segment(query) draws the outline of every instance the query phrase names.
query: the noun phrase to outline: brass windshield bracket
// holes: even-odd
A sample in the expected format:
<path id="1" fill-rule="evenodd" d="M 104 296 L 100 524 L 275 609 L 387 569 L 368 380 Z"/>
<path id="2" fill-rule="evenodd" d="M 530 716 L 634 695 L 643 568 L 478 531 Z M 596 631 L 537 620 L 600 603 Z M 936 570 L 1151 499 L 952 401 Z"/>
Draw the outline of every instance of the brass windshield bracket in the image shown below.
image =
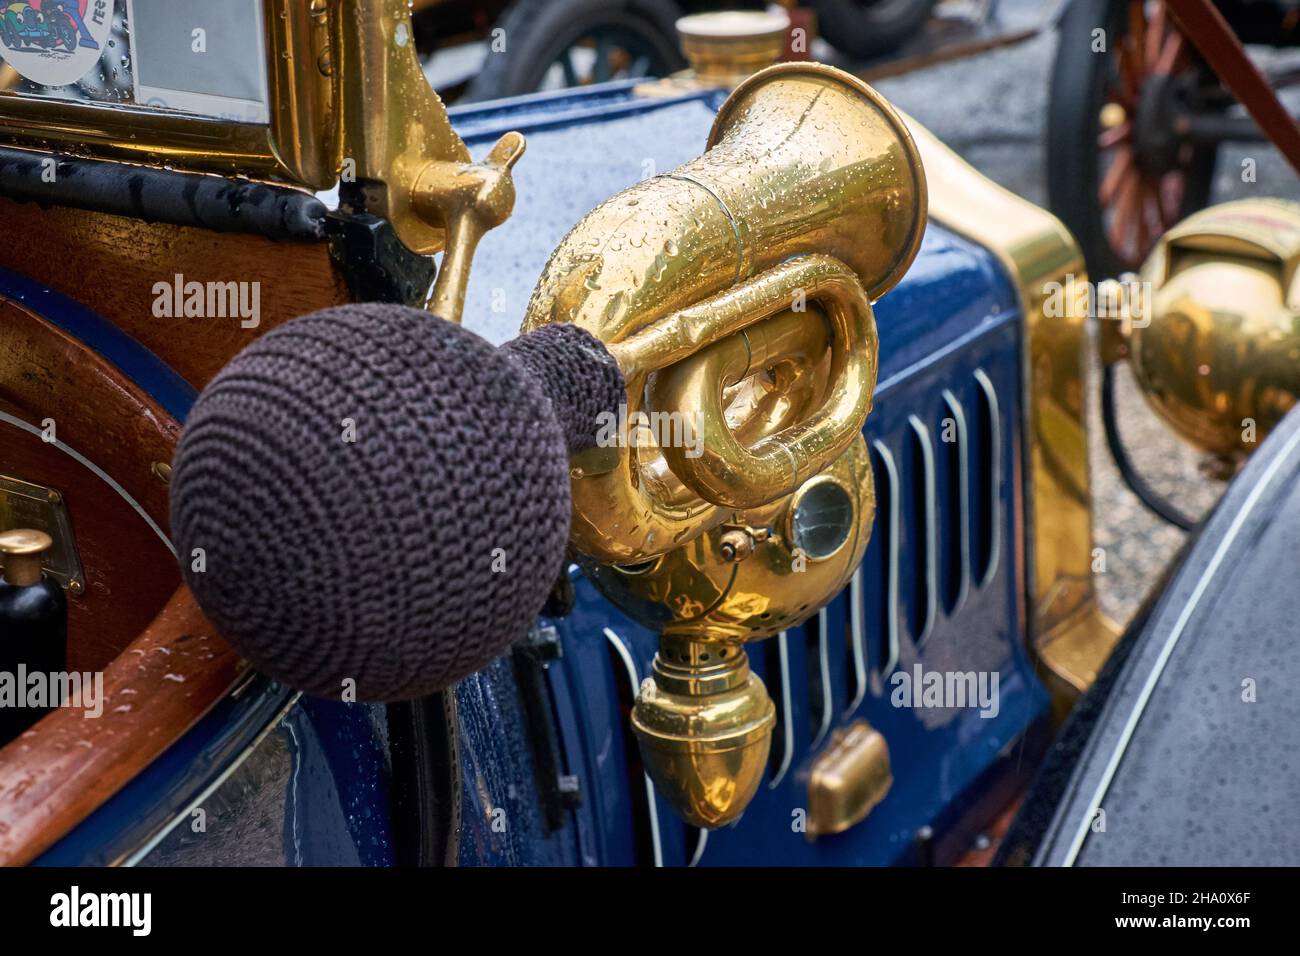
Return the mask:
<path id="1" fill-rule="evenodd" d="M 467 147 L 451 126 L 446 108 L 423 74 L 416 53 L 408 0 L 339 0 L 340 9 L 332 24 L 331 69 L 336 77 L 339 154 L 341 158 L 340 204 L 349 212 L 366 213 L 388 220 L 404 245 L 419 256 L 446 252 L 429 308 L 444 318 L 459 322 L 473 254 L 482 233 L 506 220 L 513 210 L 514 190 L 510 169 L 524 152 L 524 137 L 515 131 L 502 137 L 482 163 L 473 163 Z"/>
<path id="2" fill-rule="evenodd" d="M 461 321 L 472 258 L 483 233 L 507 220 L 513 209 L 515 194 L 511 170 L 526 149 L 525 138 L 519 132 L 507 132 L 494 146 L 482 163 L 467 164 L 433 161 L 425 167 L 415 186 L 415 212 L 428 221 L 442 223 L 446 236 L 446 251 L 428 308 L 434 314 L 453 321 Z"/>
<path id="3" fill-rule="evenodd" d="M 1092 682 L 1119 639 L 1120 629 L 1100 608 L 1093 568 L 1092 501 L 1087 453 L 1086 376 L 1086 270 L 1080 249 L 1063 225 L 1051 215 L 985 179 L 913 119 L 908 121 L 929 176 L 930 216 L 943 225 L 991 250 L 1015 282 L 1026 329 L 1024 401 L 1026 405 L 1024 456 L 1028 473 L 1026 517 L 1028 556 L 1026 601 L 1030 648 L 1047 673 L 1057 715 L 1063 715 Z M 1053 289 L 1066 293 L 1059 316 L 1047 308 Z"/>

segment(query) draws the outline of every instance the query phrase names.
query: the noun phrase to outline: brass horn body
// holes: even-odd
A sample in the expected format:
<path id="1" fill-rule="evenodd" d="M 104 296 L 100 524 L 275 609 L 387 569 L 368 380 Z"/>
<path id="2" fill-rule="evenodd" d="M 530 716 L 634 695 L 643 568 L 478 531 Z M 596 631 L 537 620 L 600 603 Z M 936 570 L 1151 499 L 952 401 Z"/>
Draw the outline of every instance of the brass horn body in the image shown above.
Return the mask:
<path id="1" fill-rule="evenodd" d="M 575 323 L 628 354 L 629 386 L 628 419 L 645 410 L 644 386 L 650 373 L 750 324 L 753 303 L 703 304 L 712 297 L 735 289 L 765 270 L 801 255 L 824 254 L 845 265 L 869 300 L 880 297 L 900 279 L 919 248 L 926 212 L 925 182 L 916 148 L 898 116 L 873 89 L 836 69 L 814 64 L 785 64 L 760 72 L 736 89 L 717 114 L 704 155 L 670 172 L 636 184 L 589 212 L 555 249 L 531 299 L 523 325 L 525 331 L 554 322 Z M 726 520 L 727 510 L 684 488 L 674 474 L 656 464 L 657 449 L 630 456 L 606 446 L 575 461 L 573 542 L 578 551 L 606 562 L 633 563 L 664 553 Z M 783 289 L 767 290 L 788 307 L 808 291 L 797 276 Z"/>
<path id="2" fill-rule="evenodd" d="M 906 127 L 885 100 L 856 78 L 819 64 L 784 64 L 762 71 L 740 85 L 719 110 L 704 155 L 668 173 L 635 184 L 586 215 L 555 249 L 529 304 L 524 330 L 562 321 L 581 325 L 606 343 L 628 382 L 627 405 L 598 447 L 573 458 L 571 543 L 597 586 L 626 613 L 661 634 L 660 651 L 631 716 L 647 770 L 685 820 L 713 828 L 737 818 L 758 788 L 770 745 L 775 710 L 761 682 L 749 670 L 742 643 L 770 636 L 809 617 L 845 585 L 864 554 L 875 512 L 869 456 L 861 432 L 876 384 L 878 348 L 871 302 L 897 283 L 918 251 L 926 219 L 926 187 L 920 160 Z"/>

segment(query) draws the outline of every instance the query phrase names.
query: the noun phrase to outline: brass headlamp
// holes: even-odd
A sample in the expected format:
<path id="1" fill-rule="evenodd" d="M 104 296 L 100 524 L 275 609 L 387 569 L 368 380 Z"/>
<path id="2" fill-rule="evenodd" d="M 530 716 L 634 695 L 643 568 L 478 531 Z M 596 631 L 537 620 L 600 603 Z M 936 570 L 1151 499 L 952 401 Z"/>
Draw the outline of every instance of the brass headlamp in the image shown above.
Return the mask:
<path id="1" fill-rule="evenodd" d="M 1153 408 L 1185 439 L 1231 464 L 1244 458 L 1296 402 L 1300 381 L 1300 206 L 1280 200 L 1252 199 L 1221 204 L 1192 215 L 1162 237 L 1141 269 L 1140 282 L 1128 289 L 1124 326 L 1127 349 L 1135 377 Z"/>
<path id="2" fill-rule="evenodd" d="M 660 649 L 631 716 L 646 767 L 663 794 L 695 825 L 714 828 L 738 817 L 757 789 L 766 762 L 776 712 L 760 680 L 750 673 L 743 643 L 775 634 L 806 619 L 845 585 L 864 554 L 874 514 L 873 482 L 862 430 L 877 378 L 877 342 L 871 302 L 896 284 L 916 255 L 926 220 L 926 189 L 921 163 L 908 131 L 892 108 L 871 88 L 838 70 L 815 64 L 787 64 L 765 69 L 740 85 L 721 108 L 703 156 L 671 172 L 639 183 L 591 211 L 556 248 L 529 304 L 524 331 L 557 321 L 579 324 L 609 345 L 629 387 L 616 439 L 573 459 L 571 543 L 598 587 L 627 613 L 661 634 Z M 657 419 L 681 426 L 682 442 L 643 423 Z"/>

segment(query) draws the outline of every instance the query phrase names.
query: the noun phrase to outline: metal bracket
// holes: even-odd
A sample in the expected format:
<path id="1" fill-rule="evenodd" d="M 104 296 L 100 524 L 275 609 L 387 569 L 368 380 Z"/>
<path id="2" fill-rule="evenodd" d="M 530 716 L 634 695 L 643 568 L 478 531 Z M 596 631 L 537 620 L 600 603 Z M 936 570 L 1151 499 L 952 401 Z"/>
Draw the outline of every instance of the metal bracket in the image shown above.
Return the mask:
<path id="1" fill-rule="evenodd" d="M 55 489 L 31 483 L 12 477 L 0 475 L 0 531 L 24 528 L 45 532 L 53 541 L 53 546 L 43 555 L 42 568 L 49 576 L 74 595 L 82 593 L 85 586 L 85 579 L 65 502 L 61 493 Z"/>

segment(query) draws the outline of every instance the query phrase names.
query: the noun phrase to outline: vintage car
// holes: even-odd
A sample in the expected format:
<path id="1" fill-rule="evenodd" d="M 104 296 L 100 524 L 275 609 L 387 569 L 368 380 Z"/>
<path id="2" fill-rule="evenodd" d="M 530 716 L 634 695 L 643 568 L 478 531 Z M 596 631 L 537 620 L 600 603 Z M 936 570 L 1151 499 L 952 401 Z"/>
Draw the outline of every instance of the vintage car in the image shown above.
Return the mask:
<path id="1" fill-rule="evenodd" d="M 1296 544 L 1300 428 L 1294 413 L 1300 211 L 1257 200 L 1208 210 L 1164 236 L 1139 282 L 1108 287 L 1102 310 L 1072 235 L 1051 215 L 990 182 L 859 79 L 817 63 L 774 64 L 784 37 L 762 29 L 685 31 L 694 70 L 665 80 L 620 82 L 446 110 L 420 74 L 407 0 L 266 0 L 209 0 L 198 14 L 168 3 L 131 0 L 129 89 L 30 80 L 19 57 L 0 103 L 0 519 L 0 705 L 26 715 L 0 744 L 0 862 L 11 865 L 216 864 L 870 865 L 987 862 L 998 845 L 1006 863 L 1295 861 L 1294 588 L 1277 585 Z M 1099 609 L 1087 440 L 1092 321 L 1108 362 L 1129 361 L 1171 427 L 1243 470 L 1125 636 Z M 1187 838 L 1188 818 L 1214 830 L 1213 841 Z M 1239 811 L 1205 822 L 1205 798 Z"/>
<path id="2" fill-rule="evenodd" d="M 1209 202 L 1221 143 L 1260 143 L 1269 138 L 1258 122 L 1240 110 L 1237 97 L 1225 86 L 1165 0 L 1067 0 L 1062 9 L 1059 45 L 1052 78 L 1048 137 L 1059 147 L 1049 152 L 1047 170 L 1049 205 L 1078 239 L 1091 272 L 1109 275 L 1139 268 L 1164 232 Z M 1216 0 L 1214 6 L 1242 43 L 1292 50 L 1300 43 L 1300 5 L 1293 0 Z M 1266 65 L 1266 78 L 1274 90 L 1295 86 L 1300 77 L 1285 57 L 1272 56 Z M 1102 30 L 1107 40 L 1099 50 L 1095 30 Z"/>

